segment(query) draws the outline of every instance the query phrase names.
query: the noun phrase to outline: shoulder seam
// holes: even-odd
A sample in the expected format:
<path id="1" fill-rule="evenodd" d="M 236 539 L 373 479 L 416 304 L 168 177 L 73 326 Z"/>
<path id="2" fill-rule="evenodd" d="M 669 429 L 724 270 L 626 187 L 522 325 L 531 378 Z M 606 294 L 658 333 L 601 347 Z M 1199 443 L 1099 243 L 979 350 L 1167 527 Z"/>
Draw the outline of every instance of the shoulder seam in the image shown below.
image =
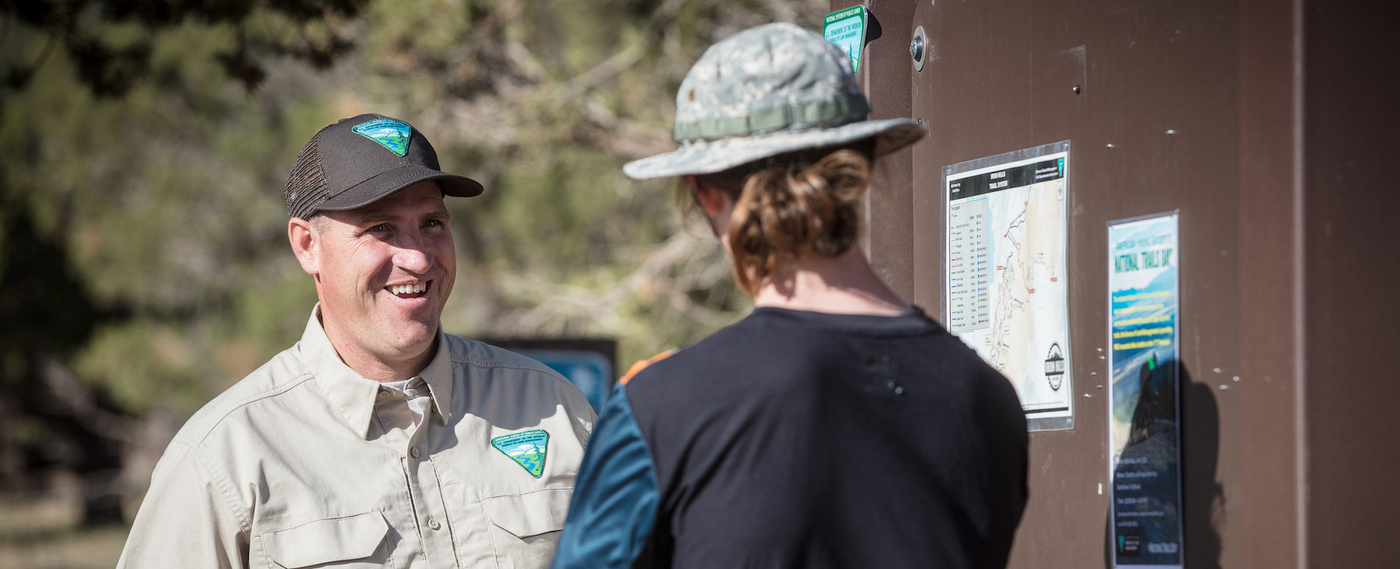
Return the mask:
<path id="1" fill-rule="evenodd" d="M 544 374 L 557 382 L 560 382 L 577 389 L 576 387 L 556 371 L 542 364 L 538 367 L 517 365 L 513 362 L 509 362 L 489 360 L 478 360 L 450 358 L 455 363 L 461 364 L 483 369 L 510 369 L 522 371 L 531 371 Z"/>
<path id="2" fill-rule="evenodd" d="M 305 383 L 306 381 L 315 377 L 311 372 L 304 372 L 285 384 L 266 391 L 256 393 L 229 405 L 227 409 L 210 424 L 202 430 L 198 437 L 188 437 L 189 442 L 180 443 L 191 447 L 201 445 L 217 426 L 230 415 L 236 411 L 259 400 L 277 396 Z M 177 436 L 172 442 L 179 441 L 182 437 Z"/>

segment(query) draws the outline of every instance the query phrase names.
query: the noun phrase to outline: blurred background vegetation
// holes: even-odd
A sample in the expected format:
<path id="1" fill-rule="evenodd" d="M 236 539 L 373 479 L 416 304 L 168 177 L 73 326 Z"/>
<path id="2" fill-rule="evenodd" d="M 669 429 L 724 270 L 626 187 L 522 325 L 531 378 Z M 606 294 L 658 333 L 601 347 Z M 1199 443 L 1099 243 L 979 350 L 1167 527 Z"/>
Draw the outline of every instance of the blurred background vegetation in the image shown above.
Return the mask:
<path id="1" fill-rule="evenodd" d="M 673 181 L 633 182 L 621 175 L 622 162 L 673 148 L 668 135 L 674 92 L 688 68 L 712 42 L 752 25 L 785 20 L 816 30 L 828 2 L 803 0 L 0 0 L 0 564 L 5 567 L 111 567 L 158 456 L 181 423 L 199 406 L 298 339 L 316 295 L 287 248 L 282 194 L 286 173 L 304 141 L 326 124 L 366 111 L 405 119 L 430 136 L 446 170 L 474 177 L 489 189 L 481 198 L 452 201 L 460 275 L 443 319 L 447 331 L 467 336 L 520 337 L 601 336 L 619 339 L 619 366 L 695 340 L 737 319 L 749 309 L 708 229 L 677 213 Z"/>

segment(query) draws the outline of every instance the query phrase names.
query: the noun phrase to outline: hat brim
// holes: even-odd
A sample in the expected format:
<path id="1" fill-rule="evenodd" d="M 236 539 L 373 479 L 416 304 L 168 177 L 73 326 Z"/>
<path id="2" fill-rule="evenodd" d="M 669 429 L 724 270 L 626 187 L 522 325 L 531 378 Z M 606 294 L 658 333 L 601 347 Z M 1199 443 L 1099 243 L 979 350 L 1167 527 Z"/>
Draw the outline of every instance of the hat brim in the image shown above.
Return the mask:
<path id="1" fill-rule="evenodd" d="M 861 121 L 835 127 L 795 131 L 777 131 L 763 134 L 684 143 L 675 151 L 633 161 L 623 165 L 624 173 L 633 179 L 639 179 L 715 173 L 758 160 L 797 150 L 844 144 L 876 136 L 876 155 L 882 155 L 905 147 L 923 138 L 928 132 L 926 127 L 913 119 L 901 118 L 871 121 Z"/>
<path id="2" fill-rule="evenodd" d="M 432 180 L 437 181 L 444 195 L 460 197 L 473 197 L 481 194 L 484 190 L 481 184 L 469 178 L 417 165 L 407 165 L 380 173 L 319 204 L 314 211 L 343 211 L 358 208 L 375 202 L 396 192 L 421 182 Z"/>

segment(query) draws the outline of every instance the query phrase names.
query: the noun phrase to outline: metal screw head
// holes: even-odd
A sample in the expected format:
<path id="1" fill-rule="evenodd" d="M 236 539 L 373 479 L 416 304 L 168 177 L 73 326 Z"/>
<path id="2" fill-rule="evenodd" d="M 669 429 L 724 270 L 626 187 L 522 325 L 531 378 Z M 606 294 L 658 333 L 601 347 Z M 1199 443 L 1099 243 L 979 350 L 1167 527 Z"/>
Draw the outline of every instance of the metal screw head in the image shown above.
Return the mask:
<path id="1" fill-rule="evenodd" d="M 924 63 L 926 52 L 926 38 L 924 30 L 922 26 L 918 26 L 915 31 L 914 36 L 911 40 L 909 51 L 915 67 L 916 71 L 921 71 Z"/>
<path id="2" fill-rule="evenodd" d="M 1072 89 L 1075 94 L 1080 94 L 1081 92 L 1081 86 L 1077 84 L 1075 85 L 1074 85 Z"/>

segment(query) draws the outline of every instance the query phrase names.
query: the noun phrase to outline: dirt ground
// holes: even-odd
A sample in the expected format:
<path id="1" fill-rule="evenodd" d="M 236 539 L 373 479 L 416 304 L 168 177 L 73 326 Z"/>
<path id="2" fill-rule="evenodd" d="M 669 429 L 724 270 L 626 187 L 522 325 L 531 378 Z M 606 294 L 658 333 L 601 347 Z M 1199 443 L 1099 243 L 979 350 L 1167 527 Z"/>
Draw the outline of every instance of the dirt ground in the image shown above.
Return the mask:
<path id="1" fill-rule="evenodd" d="M 0 568 L 27 569 L 111 569 L 116 565 L 129 530 L 128 526 L 111 526 L 93 529 L 79 528 L 80 508 L 76 501 L 59 496 L 0 496 Z"/>

